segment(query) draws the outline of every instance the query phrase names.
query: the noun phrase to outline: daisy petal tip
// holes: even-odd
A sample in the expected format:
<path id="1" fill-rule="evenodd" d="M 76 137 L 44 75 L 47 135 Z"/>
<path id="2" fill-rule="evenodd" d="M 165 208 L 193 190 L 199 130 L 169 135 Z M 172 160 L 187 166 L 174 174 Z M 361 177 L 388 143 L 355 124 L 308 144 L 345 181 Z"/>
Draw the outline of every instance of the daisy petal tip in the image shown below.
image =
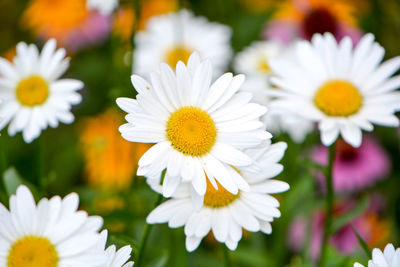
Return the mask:
<path id="1" fill-rule="evenodd" d="M 283 151 L 286 151 L 288 147 L 288 144 L 285 142 L 280 142 L 276 144 L 280 144 L 279 145 Z"/>
<path id="2" fill-rule="evenodd" d="M 284 182 L 282 182 L 282 188 L 281 192 L 285 192 L 289 190 L 290 189 L 290 185 L 288 183 Z"/>
<path id="3" fill-rule="evenodd" d="M 186 250 L 189 252 L 194 252 L 192 251 L 196 250 L 200 243 L 196 238 L 192 237 L 186 237 L 185 244 Z"/>
<path id="4" fill-rule="evenodd" d="M 197 183 L 192 183 L 193 188 L 195 192 L 196 193 L 200 196 L 203 197 L 206 193 L 206 186 L 200 185 Z M 216 190 L 218 190 L 217 188 Z"/>
<path id="5" fill-rule="evenodd" d="M 136 174 L 138 175 L 136 176 L 145 176 L 146 174 L 146 172 L 142 169 L 144 168 L 138 168 L 138 170 Z"/>
<path id="6" fill-rule="evenodd" d="M 19 185 L 17 189 L 16 194 L 18 195 L 22 194 L 23 195 L 32 195 L 31 191 L 30 190 L 27 186 L 22 184 L 23 185 Z"/>
<path id="7" fill-rule="evenodd" d="M 163 186 L 163 190 L 162 194 L 163 192 L 163 197 L 168 198 L 169 198 L 173 195 L 174 191 L 172 191 L 170 187 Z"/>
<path id="8" fill-rule="evenodd" d="M 118 107 L 122 109 L 122 108 L 124 105 L 124 103 L 127 98 L 123 97 L 118 97 L 115 101 L 117 102 L 115 103 L 119 106 Z"/>
<path id="9" fill-rule="evenodd" d="M 236 79 L 240 80 L 240 83 L 243 83 L 246 79 L 246 75 L 244 74 L 238 74 L 234 76 Z"/>
<path id="10" fill-rule="evenodd" d="M 263 138 L 263 140 L 267 140 L 272 138 L 273 136 L 270 132 L 266 131 L 264 131 Z"/>
<path id="11" fill-rule="evenodd" d="M 362 138 L 349 138 L 343 137 L 344 141 L 350 145 L 355 148 L 359 148 L 360 147 L 362 142 Z"/>
<path id="12" fill-rule="evenodd" d="M 146 223 L 149 224 L 155 224 L 156 222 L 155 216 L 156 217 L 152 211 L 147 217 L 146 219 Z"/>
<path id="13" fill-rule="evenodd" d="M 329 32 L 326 32 L 322 35 L 326 38 L 334 38 L 333 34 Z"/>
<path id="14" fill-rule="evenodd" d="M 57 40 L 55 38 L 51 38 L 47 41 L 52 44 L 54 43 L 56 45 L 57 44 Z"/>
<path id="15" fill-rule="evenodd" d="M 161 62 L 160 65 L 160 70 L 163 71 L 172 71 L 171 66 L 164 62 Z M 179 62 L 181 62 L 183 64 L 185 64 L 181 61 L 178 61 L 177 64 L 178 66 Z"/>
<path id="16" fill-rule="evenodd" d="M 29 144 L 32 143 L 33 140 L 37 138 L 37 136 L 30 135 L 26 134 L 23 133 L 23 141 L 24 139 L 25 143 Z"/>
<path id="17" fill-rule="evenodd" d="M 322 138 L 321 136 L 321 142 L 324 146 L 328 147 L 333 144 L 333 142 L 336 140 L 330 141 L 332 140 L 327 140 L 326 138 Z"/>
<path id="18" fill-rule="evenodd" d="M 189 61 L 194 61 L 192 60 L 200 61 L 200 56 L 198 52 L 196 51 L 194 51 L 194 53 L 193 51 L 189 57 Z M 209 61 L 208 59 L 204 60 L 209 62 Z"/>
<path id="19" fill-rule="evenodd" d="M 251 190 L 249 184 L 247 182 L 243 183 L 243 184 L 240 188 L 240 190 L 246 192 L 250 192 Z"/>
<path id="20" fill-rule="evenodd" d="M 237 195 L 239 192 L 239 190 L 237 186 L 235 185 L 236 186 L 232 186 L 229 188 L 225 188 L 226 190 L 232 194 Z"/>
<path id="21" fill-rule="evenodd" d="M 366 38 L 364 39 L 370 39 L 372 41 L 376 40 L 375 39 L 375 35 L 372 33 L 369 33 L 365 34 L 365 35 L 362 39 Z"/>

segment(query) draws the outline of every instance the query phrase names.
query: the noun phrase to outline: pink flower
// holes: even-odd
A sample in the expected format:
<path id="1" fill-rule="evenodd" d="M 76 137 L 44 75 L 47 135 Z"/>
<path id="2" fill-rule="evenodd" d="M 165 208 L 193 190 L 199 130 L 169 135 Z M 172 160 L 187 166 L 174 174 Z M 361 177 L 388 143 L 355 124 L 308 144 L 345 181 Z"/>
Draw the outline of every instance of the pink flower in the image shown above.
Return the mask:
<path id="1" fill-rule="evenodd" d="M 350 146 L 340 139 L 339 140 L 336 145 L 336 155 L 333 170 L 333 179 L 335 191 L 340 192 L 351 192 L 363 189 L 373 185 L 378 181 L 386 177 L 391 168 L 390 159 L 385 150 L 370 136 L 366 136 L 363 140 L 362 145 L 357 149 Z M 328 149 L 322 145 L 313 150 L 312 155 L 313 162 L 323 165 L 327 165 Z M 325 180 L 321 172 L 316 175 L 321 185 L 324 186 Z"/>
<path id="2" fill-rule="evenodd" d="M 335 1 L 325 0 L 288 0 L 281 3 L 277 11 L 275 18 L 268 22 L 264 31 L 264 38 L 270 40 L 278 40 L 286 44 L 290 43 L 294 40 L 300 38 L 310 40 L 315 33 L 321 33 L 330 32 L 336 37 L 338 41 L 345 36 L 350 36 L 355 44 L 360 40 L 362 33 L 355 25 L 355 19 L 353 15 L 355 7 L 351 3 L 340 0 Z"/>
<path id="3" fill-rule="evenodd" d="M 380 210 L 380 202 L 383 200 L 375 196 L 370 199 L 369 208 L 350 223 L 345 225 L 332 235 L 329 241 L 340 253 L 347 254 L 353 253 L 359 246 L 358 240 L 351 226 L 353 226 L 364 240 L 373 247 L 378 247 L 386 243 L 390 234 L 388 224 L 379 216 Z M 289 228 L 288 239 L 288 245 L 293 251 L 298 252 L 305 246 L 309 245 L 309 256 L 313 262 L 318 261 L 321 247 L 324 229 L 325 214 L 323 210 L 318 210 L 311 215 L 311 220 L 309 221 L 303 216 L 296 217 Z M 348 212 L 355 206 L 355 202 L 351 201 L 346 201 L 335 206 L 334 217 L 338 217 Z M 309 244 L 305 244 L 306 240 L 306 235 L 310 235 Z M 307 228 L 307 222 L 312 226 Z"/>
<path id="4" fill-rule="evenodd" d="M 276 40 L 288 45 L 296 39 L 300 38 L 309 40 L 310 38 L 304 31 L 301 25 L 296 24 L 279 20 L 271 20 L 267 25 L 264 31 L 263 35 L 264 39 L 271 40 Z M 334 35 L 339 42 L 343 37 L 348 36 L 351 38 L 354 44 L 358 43 L 362 36 L 362 31 L 357 28 L 353 26 L 344 24 L 339 26 L 336 31 Z M 317 33 L 318 31 L 314 32 Z"/>
<path id="5" fill-rule="evenodd" d="M 112 23 L 112 18 L 109 16 L 102 15 L 97 12 L 92 12 L 92 14 L 77 28 L 73 31 L 69 32 L 69 34 L 65 36 L 64 43 L 65 41 L 65 47 L 71 51 L 74 52 L 88 46 L 92 46 L 103 42 L 109 37 L 111 29 Z"/>

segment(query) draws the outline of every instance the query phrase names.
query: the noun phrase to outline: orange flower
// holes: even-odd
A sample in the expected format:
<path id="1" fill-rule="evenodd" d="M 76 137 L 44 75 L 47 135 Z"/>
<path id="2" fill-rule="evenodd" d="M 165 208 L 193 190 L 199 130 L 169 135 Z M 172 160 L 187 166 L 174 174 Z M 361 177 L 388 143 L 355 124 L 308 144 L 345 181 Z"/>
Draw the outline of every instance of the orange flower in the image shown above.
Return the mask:
<path id="1" fill-rule="evenodd" d="M 178 2 L 175 0 L 150 0 L 146 1 L 143 1 L 143 4 L 141 10 L 139 25 L 139 29 L 144 29 L 145 25 L 149 18 L 153 16 L 164 14 L 169 12 L 176 11 L 178 8 Z"/>
<path id="2" fill-rule="evenodd" d="M 148 0 L 146 1 L 142 1 L 141 5 L 140 18 L 138 27 L 140 30 L 144 29 L 148 19 L 154 16 L 163 14 L 177 10 L 178 5 L 176 0 Z M 128 4 L 121 7 L 116 13 L 114 21 L 113 33 L 116 35 L 121 37 L 123 41 L 130 41 L 129 39 L 131 36 L 134 29 L 135 16 L 135 12 L 132 6 Z"/>
<path id="3" fill-rule="evenodd" d="M 372 212 L 368 212 L 364 215 L 364 219 L 361 223 L 361 227 L 365 232 L 369 234 L 367 242 L 370 247 L 377 247 L 383 249 L 390 240 L 391 232 L 391 226 L 389 222 L 381 218 L 377 213 Z"/>
<path id="4" fill-rule="evenodd" d="M 53 37 L 57 39 L 59 44 L 68 48 L 75 48 L 74 46 L 83 42 L 92 43 L 101 39 L 109 32 L 110 22 L 108 17 L 102 16 L 97 11 L 88 11 L 86 7 L 86 0 L 31 0 L 28 5 L 22 16 L 22 27 L 31 30 L 34 34 L 46 39 Z"/>
<path id="5" fill-rule="evenodd" d="M 13 47 L 9 49 L 4 53 L 3 53 L 2 57 L 6 59 L 11 62 L 12 62 L 14 58 L 16 55 L 16 46 L 13 46 Z"/>
<path id="6" fill-rule="evenodd" d="M 119 210 L 126 208 L 126 205 L 123 198 L 118 196 L 114 196 L 110 195 L 112 196 L 100 196 L 95 198 L 93 202 L 94 210 L 95 208 L 96 213 L 105 214 L 109 214 L 114 211 Z"/>
<path id="7" fill-rule="evenodd" d="M 118 9 L 115 14 L 113 29 L 113 34 L 117 36 L 121 37 L 122 41 L 125 42 L 130 42 L 130 40 L 134 27 L 135 15 L 134 11 L 132 7 L 128 5 L 125 5 L 125 6 Z"/>
<path id="8" fill-rule="evenodd" d="M 137 163 L 139 159 L 150 146 L 149 144 L 133 143 L 124 140 L 120 135 L 118 128 L 122 121 L 121 117 L 114 111 L 109 110 L 97 117 L 91 118 L 86 120 L 86 124 L 80 138 L 85 161 L 85 170 L 89 184 L 95 187 L 99 187 L 105 189 L 115 189 L 120 190 L 130 187 L 134 174 L 137 169 Z"/>

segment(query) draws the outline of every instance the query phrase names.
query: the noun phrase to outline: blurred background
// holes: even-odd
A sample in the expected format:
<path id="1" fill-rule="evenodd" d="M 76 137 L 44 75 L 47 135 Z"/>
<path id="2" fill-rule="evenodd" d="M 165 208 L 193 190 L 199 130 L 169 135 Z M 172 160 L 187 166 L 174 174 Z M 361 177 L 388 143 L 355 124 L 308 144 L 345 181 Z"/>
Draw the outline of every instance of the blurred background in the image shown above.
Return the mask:
<path id="1" fill-rule="evenodd" d="M 80 92 L 83 96 L 82 102 L 72 108 L 76 118 L 73 124 L 43 131 L 41 137 L 30 144 L 25 144 L 20 133 L 10 138 L 5 129 L 1 131 L 0 144 L 1 164 L 6 192 L 11 193 L 19 182 L 27 183 L 35 190 L 37 198 L 56 194 L 65 195 L 75 190 L 81 196 L 81 208 L 105 218 L 105 228 L 109 229 L 112 241 L 119 245 L 130 244 L 135 247 L 140 238 L 147 216 L 157 195 L 147 185 L 143 177 L 136 177 L 137 161 L 151 145 L 126 142 L 119 134 L 118 127 L 124 123 L 124 113 L 116 107 L 115 98 L 122 96 L 134 98 L 136 93 L 131 84 L 133 40 L 136 32 L 146 29 L 146 22 L 153 17 L 185 8 L 192 10 L 194 14 L 230 26 L 233 32 L 231 43 L 234 53 L 238 53 L 255 41 L 267 38 L 269 24 L 278 19 L 290 1 L 256 0 L 121 0 L 115 13 L 105 16 L 86 9 L 85 0 L 0 0 L 0 56 L 12 61 L 17 42 L 36 43 L 40 48 L 46 39 L 55 37 L 60 47 L 65 46 L 71 59 L 71 66 L 65 76 L 84 81 L 85 87 Z M 338 194 L 335 210 L 336 222 L 329 252 L 330 266 L 352 266 L 355 261 L 366 263 L 368 259 L 362 250 L 352 229 L 351 224 L 371 248 L 376 247 L 383 248 L 390 241 L 398 248 L 400 240 L 400 168 L 399 141 L 400 133 L 397 129 L 377 127 L 373 134 L 366 135 L 363 146 L 357 150 L 345 144 L 338 144 L 338 164 L 346 164 L 360 158 L 365 159 L 353 174 L 343 173 L 343 182 L 334 181 Z M 319 164 L 325 164 L 326 151 L 319 146 L 319 132 L 313 131 L 300 143 L 293 142 L 286 133 L 274 135 L 273 141 L 284 141 L 288 143 L 288 149 L 282 162 L 285 169 L 278 178 L 289 183 L 292 189 L 278 197 L 281 203 L 282 216 L 273 222 L 273 233 L 268 236 L 261 233 L 244 233 L 244 237 L 231 257 L 236 266 L 312 266 L 318 253 L 318 236 L 321 232 L 324 202 L 324 187 Z M 185 251 L 183 229 L 169 229 L 165 224 L 154 227 L 146 254 L 147 266 L 222 266 L 222 251 L 211 235 L 204 240 L 200 248 L 191 254 Z M 362 32 L 372 32 L 386 51 L 385 59 L 400 55 L 400 0 L 347 0 L 346 5 L 351 8 L 350 15 L 355 27 Z M 377 174 L 363 182 L 358 185 L 346 185 L 346 179 L 357 176 L 365 166 L 378 163 Z M 76 30 L 86 37 L 68 38 Z M 3 194 L 0 201 L 7 203 L 8 196 Z M 333 5 L 340 1 L 323 1 Z M 93 22 L 81 25 L 92 18 Z M 231 66 L 225 71 L 233 71 Z"/>

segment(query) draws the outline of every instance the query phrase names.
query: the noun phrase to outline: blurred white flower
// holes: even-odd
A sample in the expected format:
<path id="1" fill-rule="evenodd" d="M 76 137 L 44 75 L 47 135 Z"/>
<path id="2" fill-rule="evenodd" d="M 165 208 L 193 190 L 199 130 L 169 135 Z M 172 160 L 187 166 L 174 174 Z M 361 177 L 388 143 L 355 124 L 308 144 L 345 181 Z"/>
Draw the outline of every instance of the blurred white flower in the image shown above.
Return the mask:
<path id="1" fill-rule="evenodd" d="M 111 15 L 114 10 L 118 7 L 119 3 L 119 1 L 117 0 L 87 0 L 86 5 L 87 3 L 87 9 L 92 10 L 97 10 L 100 14 L 105 15 Z"/>
<path id="2" fill-rule="evenodd" d="M 145 77 L 149 77 L 150 73 L 157 70 L 161 62 L 168 63 L 170 67 L 175 68 L 178 61 L 181 60 L 186 64 L 190 55 L 194 52 L 197 51 L 202 59 L 209 59 L 213 66 L 215 77 L 225 72 L 232 53 L 230 45 L 230 40 L 232 33 L 229 27 L 221 24 L 207 21 L 205 17 L 195 17 L 191 11 L 185 10 L 181 10 L 180 12 L 152 17 L 147 23 L 146 29 L 135 34 L 135 46 L 133 64 L 133 73 L 141 75 Z"/>
<path id="3" fill-rule="evenodd" d="M 246 76 L 246 80 L 241 90 L 253 93 L 253 101 L 266 106 L 269 110 L 262 118 L 266 125 L 267 130 L 274 134 L 278 134 L 286 131 L 295 142 L 301 143 L 305 138 L 313 129 L 313 124 L 310 120 L 306 120 L 298 116 L 285 114 L 283 117 L 273 109 L 270 109 L 271 98 L 267 93 L 272 87 L 270 80 L 273 74 L 270 65 L 270 61 L 283 57 L 290 57 L 291 48 L 275 41 L 258 41 L 251 44 L 241 52 L 237 54 L 234 60 L 234 70 L 238 73 L 244 73 Z"/>

